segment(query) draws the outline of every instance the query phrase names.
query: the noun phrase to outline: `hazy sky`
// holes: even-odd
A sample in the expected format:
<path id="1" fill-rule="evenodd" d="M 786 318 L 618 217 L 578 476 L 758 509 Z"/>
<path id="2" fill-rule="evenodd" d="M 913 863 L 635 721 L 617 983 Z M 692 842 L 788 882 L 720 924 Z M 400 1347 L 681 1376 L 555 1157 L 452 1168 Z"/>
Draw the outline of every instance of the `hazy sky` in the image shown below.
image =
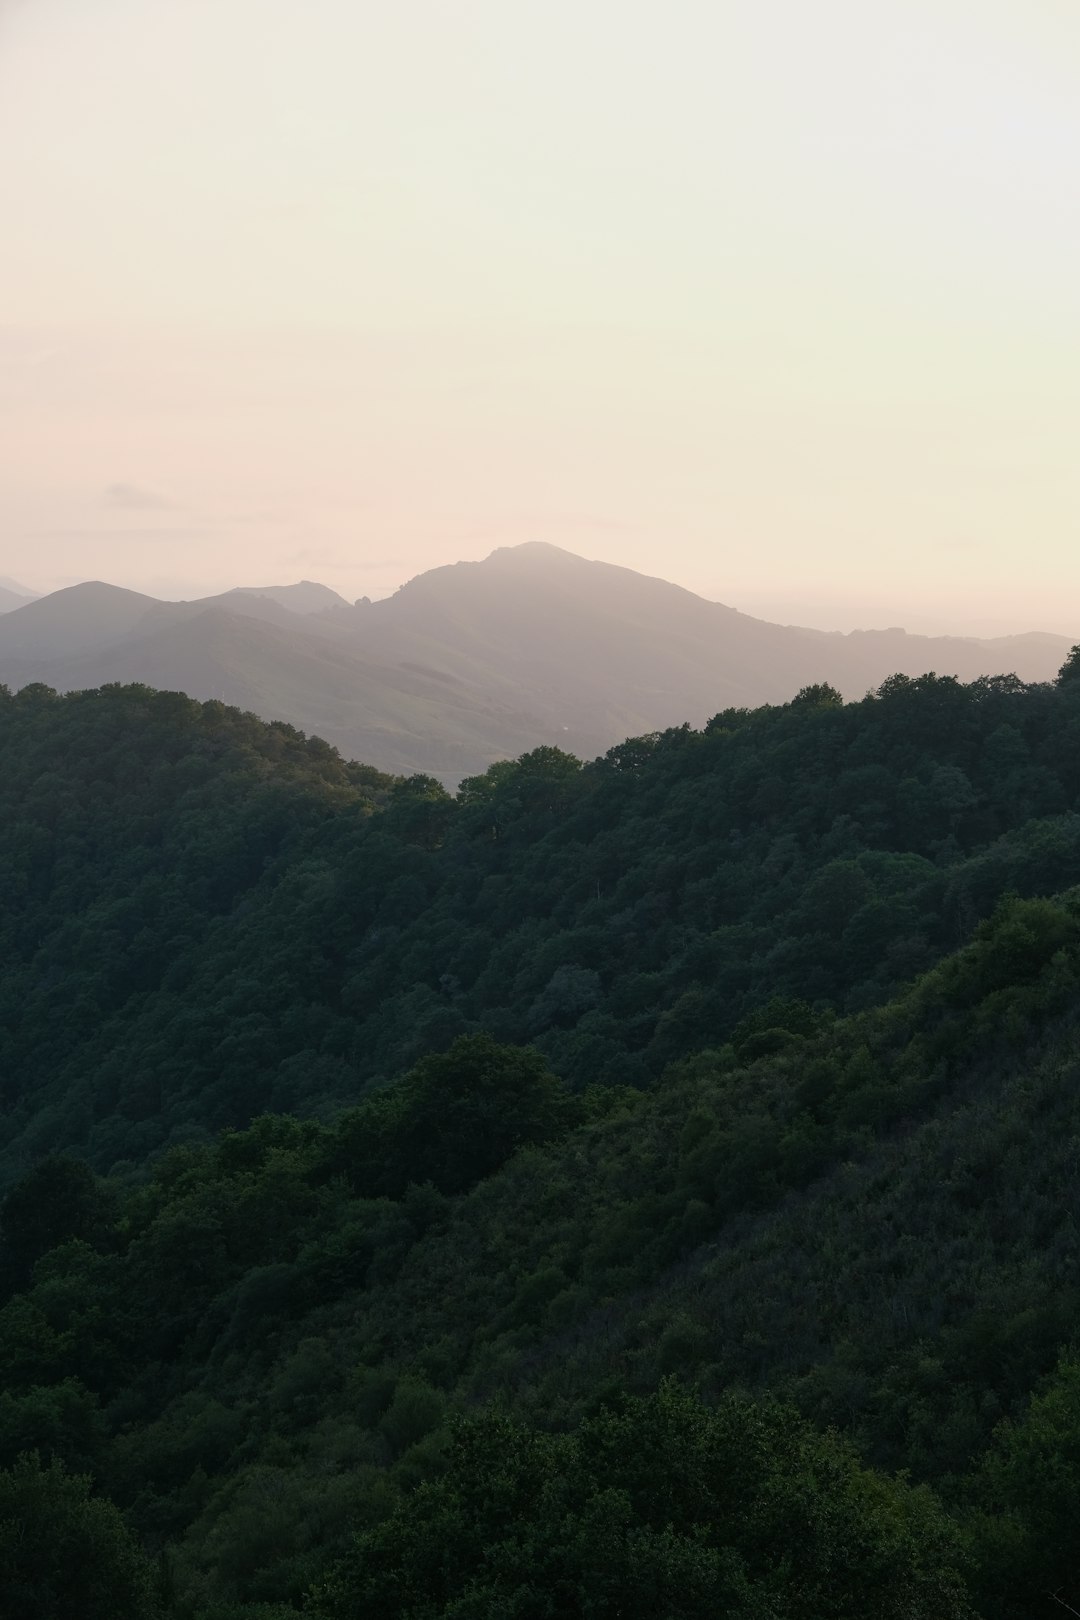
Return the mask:
<path id="1" fill-rule="evenodd" d="M 0 570 L 40 589 L 95 576 L 169 595 L 315 576 L 350 596 L 381 593 L 422 569 L 535 537 L 674 579 L 751 611 L 825 625 L 1036 626 L 1080 634 L 1080 11 L 1075 0 L 286 0 L 0 0 Z"/>

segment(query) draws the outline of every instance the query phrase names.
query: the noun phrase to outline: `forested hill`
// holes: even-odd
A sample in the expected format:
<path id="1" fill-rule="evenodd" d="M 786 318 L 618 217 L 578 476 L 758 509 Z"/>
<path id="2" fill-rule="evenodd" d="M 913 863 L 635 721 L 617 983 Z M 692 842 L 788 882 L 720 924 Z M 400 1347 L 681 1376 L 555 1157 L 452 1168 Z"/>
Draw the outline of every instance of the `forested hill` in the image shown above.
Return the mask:
<path id="1" fill-rule="evenodd" d="M 1080 1606 L 1074 1535 L 1080 1507 L 1080 1258 L 1076 1240 L 1077 1018 L 1080 989 L 1080 655 L 1055 685 L 896 678 L 856 705 L 819 686 L 793 702 L 627 742 L 589 765 L 544 748 L 465 783 L 453 799 L 431 777 L 396 781 L 342 761 L 323 744 L 221 707 L 130 686 L 60 698 L 40 687 L 0 699 L 4 1168 L 0 1223 L 0 1597 L 11 1620 L 283 1620 L 397 1616 L 401 1620 L 715 1620 L 1030 1620 Z"/>
<path id="2" fill-rule="evenodd" d="M 485 1030 L 503 1041 L 534 1043 L 569 1084 L 651 1084 L 674 1058 L 725 1041 L 739 1021 L 777 995 L 849 1011 L 878 1003 L 967 937 L 1003 893 L 1049 893 L 1080 880 L 1080 686 L 1025 688 L 1010 678 L 969 684 L 931 677 L 888 681 L 876 697 L 845 706 L 821 688 L 782 708 L 720 713 L 702 733 L 685 728 L 625 743 L 589 766 L 545 748 L 465 782 L 455 799 L 429 777 L 396 782 L 343 762 L 325 744 L 227 709 L 133 687 L 66 696 L 31 687 L 0 702 L 0 871 L 3 875 L 0 1166 L 8 1179 L 44 1152 L 77 1147 L 101 1170 L 275 1109 L 318 1115 L 350 1103 L 460 1034 Z"/>

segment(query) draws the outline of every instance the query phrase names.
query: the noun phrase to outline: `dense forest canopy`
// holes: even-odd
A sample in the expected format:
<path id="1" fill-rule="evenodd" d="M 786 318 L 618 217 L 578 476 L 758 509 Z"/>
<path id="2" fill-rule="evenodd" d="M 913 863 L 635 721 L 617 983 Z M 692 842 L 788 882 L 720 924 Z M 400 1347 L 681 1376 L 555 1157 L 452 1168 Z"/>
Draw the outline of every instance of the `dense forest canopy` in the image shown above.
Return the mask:
<path id="1" fill-rule="evenodd" d="M 284 726 L 142 687 L 0 695 L 0 858 L 4 970 L 0 1007 L 0 1590 L 13 1620 L 87 1613 L 202 1620 L 337 1620 L 368 1613 L 418 1620 L 630 1615 L 1023 1620 L 1080 1606 L 1075 1527 L 1080 1507 L 1080 1269 L 1075 1192 L 1080 1131 L 1080 686 L 1072 660 L 1057 685 L 897 677 L 854 705 L 819 685 L 784 707 L 722 712 L 708 724 L 630 740 L 588 765 L 550 747 L 495 766 L 451 796 L 432 778 L 389 779 Z"/>
<path id="2" fill-rule="evenodd" d="M 818 688 L 785 708 L 723 712 L 701 733 L 686 728 L 627 742 L 588 766 L 546 747 L 466 781 L 454 798 L 429 777 L 392 780 L 344 763 L 322 743 L 223 708 L 129 687 L 60 698 L 34 687 L 0 703 L 0 871 L 3 875 L 0 1172 L 9 1178 L 44 1152 L 76 1148 L 102 1171 L 272 1110 L 326 1117 L 466 1032 L 537 1047 L 576 1091 L 595 1083 L 652 1085 L 670 1061 L 723 1041 L 775 996 L 844 1012 L 878 1004 L 964 939 L 1004 893 L 1049 894 L 1080 880 L 1080 693 L 1074 683 L 1028 689 L 1012 680 L 898 679 L 864 702 L 844 706 Z"/>

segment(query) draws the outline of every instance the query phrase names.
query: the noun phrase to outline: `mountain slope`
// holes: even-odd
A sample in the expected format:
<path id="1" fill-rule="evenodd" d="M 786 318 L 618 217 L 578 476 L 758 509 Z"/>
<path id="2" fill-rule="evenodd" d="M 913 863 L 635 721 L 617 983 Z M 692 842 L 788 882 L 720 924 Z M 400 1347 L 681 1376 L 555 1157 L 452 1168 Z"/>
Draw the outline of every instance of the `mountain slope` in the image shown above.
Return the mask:
<path id="1" fill-rule="evenodd" d="M 332 609 L 350 606 L 348 602 L 336 592 L 317 582 L 303 580 L 288 586 L 242 587 L 243 591 L 268 598 L 295 613 L 306 615 L 317 615 Z"/>
<path id="2" fill-rule="evenodd" d="M 672 1070 L 650 1095 L 619 1089 L 572 1106 L 531 1054 L 467 1040 L 327 1126 L 273 1116 L 203 1147 L 179 1146 L 142 1184 L 106 1189 L 65 1160 L 47 1161 L 6 1204 L 0 1275 L 12 1297 L 0 1313 L 0 1455 L 35 1424 L 48 1452 L 94 1474 L 156 1551 L 164 1545 L 181 1613 L 261 1619 L 267 1599 L 293 1604 L 314 1584 L 305 1612 L 336 1619 L 360 1612 L 451 1617 L 457 1593 L 542 1556 L 531 1538 L 551 1493 L 529 1475 L 505 1496 L 525 1458 L 551 1444 L 555 1472 L 584 1467 L 595 1491 L 620 1489 L 611 1572 L 626 1571 L 629 1491 L 638 1515 L 682 1533 L 710 1487 L 735 1481 L 711 1511 L 712 1530 L 754 1524 L 763 1509 L 751 1484 L 766 1433 L 782 1441 L 772 1492 L 800 1461 L 793 1519 L 749 1536 L 775 1589 L 769 1607 L 720 1611 L 797 1620 L 817 1556 L 820 1511 L 839 1538 L 823 1565 L 840 1589 L 814 1598 L 816 1616 L 972 1617 L 961 1572 L 980 1590 L 982 1620 L 1032 1620 L 1055 1613 L 1044 1570 L 1070 1583 L 1075 1501 L 1068 1427 L 1035 1433 L 1053 1480 L 1054 1516 L 994 1467 L 1031 1395 L 1070 1397 L 1077 1383 L 1057 1349 L 1080 1325 L 1071 1201 L 1055 1192 L 1073 1172 L 1078 1113 L 1074 1006 L 1080 981 L 1080 912 L 1072 901 L 1010 902 L 959 952 L 887 1007 L 818 1028 L 757 1030 Z M 831 1456 L 797 1421 L 768 1397 L 778 1391 L 857 1438 L 865 1456 L 908 1463 L 921 1490 L 909 1504 L 883 1475 L 862 1475 L 851 1520 Z M 634 1404 L 673 1374 L 738 1429 L 735 1449 L 682 1470 L 704 1411 L 685 1391 Z M 901 1525 L 914 1535 L 911 1562 L 931 1588 L 925 1608 L 897 1585 Z M 508 1128 L 491 1161 L 461 1180 L 462 1156 L 502 1118 Z M 883 1507 L 892 1530 L 867 1568 L 847 1556 Z M 566 1535 L 580 1514 L 564 1507 L 549 1530 L 561 1552 L 552 1579 L 567 1581 Z M 981 1562 L 957 1557 L 954 1541 L 978 1507 Z M 630 1597 L 616 1581 L 619 1599 L 560 1610 L 615 1619 Z M 597 1560 L 600 1502 L 587 1518 L 586 1568 Z M 939 1484 L 959 1523 L 950 1530 L 925 1481 Z M 611 1427 L 633 1419 L 627 1447 L 611 1453 Z M 586 1455 L 542 1438 L 549 1431 L 576 1436 Z M 677 1402 L 684 1420 L 668 1435 L 663 1403 Z M 469 1499 L 462 1525 L 443 1484 Z M 793 1536 L 806 1563 L 793 1594 Z M 715 1614 L 710 1604 L 639 1612 Z M 426 1184 L 407 1184 L 420 1147 Z"/>
<path id="3" fill-rule="evenodd" d="M 156 605 L 136 622 L 135 632 L 113 646 L 59 661 L 0 661 L 0 671 L 14 687 L 41 680 L 71 691 L 130 681 L 185 693 L 200 700 L 214 698 L 268 718 L 281 717 L 331 742 L 351 758 L 382 760 L 384 769 L 407 773 L 421 769 L 455 781 L 463 770 L 481 770 L 492 758 L 555 739 L 540 718 L 450 676 L 402 662 L 382 663 L 365 655 L 361 645 L 307 627 L 307 618 L 296 631 L 290 622 L 297 617 L 274 603 L 251 597 L 238 610 L 230 594 L 208 608 L 199 603 Z"/>
<path id="4" fill-rule="evenodd" d="M 769 624 L 632 570 L 588 561 L 546 544 L 499 549 L 483 562 L 454 564 L 419 576 L 386 600 L 316 610 L 332 593 L 308 584 L 173 605 L 116 592 L 108 612 L 99 597 L 108 587 L 79 587 L 5 616 L 0 627 L 0 678 L 15 686 L 36 679 L 66 690 L 124 679 L 178 688 L 198 697 L 225 693 L 265 718 L 281 717 L 386 770 L 434 773 L 449 783 L 545 742 L 591 758 L 624 738 L 687 722 L 698 726 L 723 707 L 788 701 L 801 687 L 827 682 L 854 699 L 893 673 L 953 673 L 965 680 L 1007 670 L 1028 681 L 1052 679 L 1069 651 L 1065 639 L 1032 634 L 992 642 L 910 636 L 901 631 L 831 634 Z M 232 648 L 221 638 L 208 650 L 206 613 L 227 612 L 233 625 Z M 241 616 L 262 620 L 280 634 L 261 635 L 236 623 Z M 77 643 L 72 622 L 83 611 L 87 635 Z"/>
<path id="5" fill-rule="evenodd" d="M 546 747 L 467 782 L 454 800 L 429 779 L 393 782 L 282 725 L 138 686 L 59 697 L 40 687 L 0 696 L 0 1494 L 35 1531 L 8 1543 L 0 1585 L 27 1545 L 40 1547 L 88 1473 L 114 1540 L 133 1530 L 157 1563 L 160 1606 L 175 1620 L 452 1616 L 580 1614 L 842 1620 L 1042 1620 L 1075 1595 L 1080 1314 L 1075 1185 L 1080 1119 L 1080 679 L 1072 666 L 1057 686 L 894 676 L 875 697 L 844 706 L 829 692 L 620 745 L 589 767 Z M 226 633 L 277 633 L 247 618 Z"/>
<path id="6" fill-rule="evenodd" d="M 952 673 L 965 680 L 1008 670 L 1027 680 L 1051 678 L 1068 650 L 1063 637 L 1005 638 L 1001 643 L 912 636 L 902 631 L 855 632 L 848 636 L 767 624 L 666 582 L 607 564 L 591 562 L 544 543 L 497 550 L 484 563 L 462 563 L 421 575 L 388 599 L 353 609 L 358 634 L 385 654 L 409 645 L 412 655 L 462 671 L 460 660 L 467 659 L 518 679 L 557 722 L 624 735 L 661 728 L 685 720 L 699 725 L 720 707 L 787 701 L 801 686 L 828 681 L 848 697 L 858 697 L 889 674 Z"/>
<path id="7" fill-rule="evenodd" d="M 127 777 L 157 780 L 164 734 L 156 716 L 231 713 L 131 687 L 57 700 L 34 688 L 0 704 L 0 869 L 9 899 L 0 946 L 6 965 L 0 1005 L 0 1069 L 5 1085 L 0 1154 L 8 1172 L 45 1144 L 79 1148 L 104 1168 L 187 1126 L 241 1124 L 259 1109 L 336 1107 L 466 1030 L 539 1045 L 556 1071 L 578 1087 L 593 1081 L 651 1083 L 669 1061 L 726 1039 L 737 1022 L 777 995 L 851 1009 L 875 1005 L 965 936 L 1005 892 L 1034 895 L 1080 881 L 1080 688 L 897 680 L 878 698 L 843 707 L 828 701 L 720 716 L 705 734 L 679 728 L 652 744 L 628 743 L 589 768 L 549 748 L 468 781 L 456 801 L 426 778 L 391 788 L 382 814 L 324 819 L 322 775 L 311 783 L 317 817 L 270 860 L 246 831 L 205 866 L 175 921 L 155 877 L 165 852 L 193 839 L 187 804 L 128 790 L 129 831 L 117 839 L 97 825 L 97 755 L 72 747 L 82 729 L 110 760 L 127 753 Z M 199 724 L 187 720 L 174 744 L 203 770 Z M 235 633 L 207 615 L 208 650 Z M 238 628 L 264 636 L 270 627 L 242 619 Z M 129 1077 L 156 1074 L 148 1093 Z M 336 757 L 312 742 L 313 759 Z"/>
<path id="8" fill-rule="evenodd" d="M 0 581 L 0 605 L 0 611 L 6 611 L 26 605 L 30 602 L 37 599 L 39 594 L 9 576 L 1 576 Z"/>
<path id="9" fill-rule="evenodd" d="M 41 660 L 59 664 L 68 657 L 117 644 L 137 629 L 148 612 L 160 606 L 154 598 L 97 581 L 68 587 L 25 604 L 4 616 L 0 631 L 0 679 L 3 666 L 16 660 Z"/>
<path id="10" fill-rule="evenodd" d="M 22 594 L 0 584 L 0 614 L 5 614 L 27 605 L 31 599 L 28 595 Z"/>

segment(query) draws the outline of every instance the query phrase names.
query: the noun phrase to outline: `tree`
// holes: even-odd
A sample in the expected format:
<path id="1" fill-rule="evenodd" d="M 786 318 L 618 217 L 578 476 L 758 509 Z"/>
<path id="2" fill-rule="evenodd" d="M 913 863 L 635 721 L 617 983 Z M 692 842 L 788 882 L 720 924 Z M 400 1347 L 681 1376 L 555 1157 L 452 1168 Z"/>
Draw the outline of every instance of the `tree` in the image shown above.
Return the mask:
<path id="1" fill-rule="evenodd" d="M 91 1496 L 89 1477 L 68 1474 L 58 1461 L 44 1468 L 35 1452 L 20 1456 L 12 1468 L 0 1471 L 0 1611 L 6 1620 L 154 1620 L 159 1613 L 153 1568 L 138 1547 L 113 1503 Z"/>
<path id="2" fill-rule="evenodd" d="M 443 1476 L 416 1489 L 386 1522 L 365 1531 L 316 1599 L 316 1611 L 333 1620 L 371 1613 L 389 1620 L 557 1620 L 656 1620 L 717 1620 L 844 1620 L 857 1612 L 883 1620 L 967 1620 L 971 1613 L 960 1574 L 958 1541 L 930 1494 L 866 1472 L 841 1441 L 815 1433 L 784 1407 L 731 1397 L 711 1410 L 670 1381 L 656 1395 L 605 1406 L 570 1435 L 543 1435 L 499 1415 L 459 1422 Z"/>
<path id="3" fill-rule="evenodd" d="M 361 1192 L 399 1198 L 409 1183 L 430 1182 L 445 1193 L 461 1193 L 498 1168 L 519 1146 L 555 1139 L 575 1121 L 576 1104 L 536 1050 L 501 1045 L 485 1034 L 458 1037 L 447 1052 L 426 1057 L 398 1083 L 342 1118 L 337 1128 L 331 1166 L 344 1170 Z"/>
<path id="4" fill-rule="evenodd" d="M 843 696 L 838 689 L 827 683 L 819 683 L 802 687 L 791 701 L 791 706 L 810 707 L 840 707 L 843 703 Z"/>
<path id="5" fill-rule="evenodd" d="M 386 814 L 387 823 L 407 844 L 415 844 L 429 851 L 437 849 L 444 840 L 456 809 L 455 801 L 438 780 L 428 775 L 417 774 L 393 785 Z"/>
<path id="6" fill-rule="evenodd" d="M 65 1156 L 54 1156 L 42 1161 L 15 1185 L 0 1205 L 0 1281 L 15 1289 L 27 1281 L 35 1263 L 50 1250 L 74 1238 L 89 1242 L 100 1237 L 107 1211 L 106 1201 L 91 1169 L 81 1161 Z"/>
<path id="7" fill-rule="evenodd" d="M 975 1522 L 975 1536 L 986 1589 L 987 1614 L 1018 1620 L 1055 1611 L 1054 1592 L 1075 1609 L 1080 1606 L 1080 1570 L 1077 1563 L 1077 1522 L 1080 1511 L 1080 1359 L 1065 1357 L 1018 1422 L 1000 1424 L 975 1481 L 980 1510 Z"/>
<path id="8" fill-rule="evenodd" d="M 1080 644 L 1076 644 L 1071 649 L 1057 676 L 1057 686 L 1069 685 L 1080 680 Z"/>

